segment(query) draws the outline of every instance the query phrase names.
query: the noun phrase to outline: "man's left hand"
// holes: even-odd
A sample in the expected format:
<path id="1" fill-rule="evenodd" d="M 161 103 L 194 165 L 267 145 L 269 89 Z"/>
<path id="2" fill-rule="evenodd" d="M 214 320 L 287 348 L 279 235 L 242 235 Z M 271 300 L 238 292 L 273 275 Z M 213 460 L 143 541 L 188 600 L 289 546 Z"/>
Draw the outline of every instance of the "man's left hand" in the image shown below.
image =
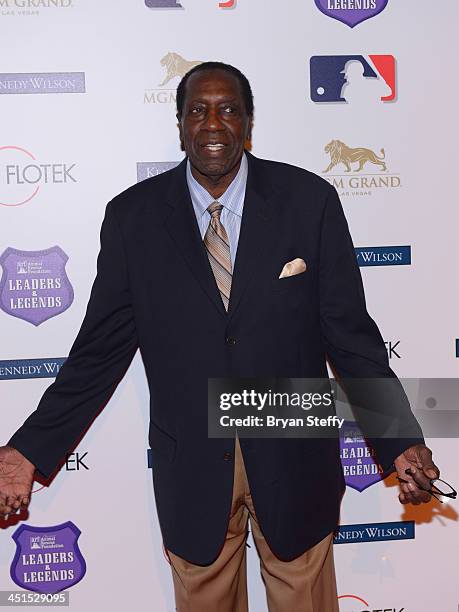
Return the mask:
<path id="1" fill-rule="evenodd" d="M 439 477 L 440 473 L 439 468 L 432 462 L 432 452 L 429 448 L 422 444 L 418 444 L 407 449 L 395 459 L 394 464 L 396 468 L 399 478 L 406 482 L 400 482 L 401 493 L 399 495 L 399 501 L 403 504 L 411 503 L 417 505 L 431 501 L 431 495 L 427 492 L 431 487 L 430 480 Z M 407 468 L 410 473 L 406 473 Z"/>

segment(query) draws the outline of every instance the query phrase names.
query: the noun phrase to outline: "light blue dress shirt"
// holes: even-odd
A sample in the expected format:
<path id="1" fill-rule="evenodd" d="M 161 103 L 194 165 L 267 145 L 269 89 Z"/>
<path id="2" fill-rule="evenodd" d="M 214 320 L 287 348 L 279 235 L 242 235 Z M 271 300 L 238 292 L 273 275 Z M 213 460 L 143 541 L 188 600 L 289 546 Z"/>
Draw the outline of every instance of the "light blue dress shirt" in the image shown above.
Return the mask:
<path id="1" fill-rule="evenodd" d="M 230 254 L 233 271 L 236 257 L 237 248 L 239 237 L 247 182 L 248 166 L 245 152 L 242 157 L 240 168 L 237 174 L 222 196 L 218 198 L 218 202 L 223 206 L 220 217 L 221 222 L 227 233 L 230 246 Z M 193 206 L 201 235 L 203 239 L 210 222 L 211 216 L 207 209 L 207 207 L 217 200 L 211 196 L 204 187 L 199 184 L 192 174 L 189 160 L 188 159 L 186 174 L 187 182 L 190 193 Z"/>

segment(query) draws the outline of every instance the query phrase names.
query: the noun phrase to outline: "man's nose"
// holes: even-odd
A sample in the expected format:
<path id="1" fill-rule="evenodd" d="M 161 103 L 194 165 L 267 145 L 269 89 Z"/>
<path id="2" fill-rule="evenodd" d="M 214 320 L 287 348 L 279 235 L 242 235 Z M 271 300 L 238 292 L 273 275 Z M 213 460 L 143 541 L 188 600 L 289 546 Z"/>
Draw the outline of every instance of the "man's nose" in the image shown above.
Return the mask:
<path id="1" fill-rule="evenodd" d="M 223 125 L 219 116 L 218 109 L 214 109 L 210 108 L 205 119 L 204 123 L 202 127 L 205 129 L 212 130 L 212 131 L 224 129 L 224 125 Z"/>

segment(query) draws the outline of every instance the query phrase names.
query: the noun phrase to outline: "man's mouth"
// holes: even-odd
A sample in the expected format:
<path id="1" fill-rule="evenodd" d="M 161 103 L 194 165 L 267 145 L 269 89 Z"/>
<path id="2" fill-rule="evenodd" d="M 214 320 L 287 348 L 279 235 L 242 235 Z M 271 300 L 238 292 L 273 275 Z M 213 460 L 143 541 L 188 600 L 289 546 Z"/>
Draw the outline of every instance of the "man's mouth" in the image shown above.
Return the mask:
<path id="1" fill-rule="evenodd" d="M 204 149 L 213 152 L 217 152 L 223 150 L 226 146 L 225 144 L 221 143 L 210 143 L 202 146 Z"/>

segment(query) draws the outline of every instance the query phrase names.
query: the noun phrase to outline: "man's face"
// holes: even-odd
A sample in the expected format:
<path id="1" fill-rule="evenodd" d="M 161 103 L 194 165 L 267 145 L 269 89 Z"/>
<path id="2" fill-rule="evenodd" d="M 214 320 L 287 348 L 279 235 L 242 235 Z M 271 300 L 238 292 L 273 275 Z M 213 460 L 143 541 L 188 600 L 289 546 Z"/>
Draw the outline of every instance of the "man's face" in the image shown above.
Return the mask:
<path id="1" fill-rule="evenodd" d="M 206 177 L 216 178 L 231 174 L 238 165 L 243 153 L 245 143 L 250 137 L 251 119 L 246 110 L 239 82 L 236 77 L 221 70 L 211 70 L 194 73 L 187 82 L 185 101 L 182 115 L 179 119 L 180 139 L 193 168 Z"/>

